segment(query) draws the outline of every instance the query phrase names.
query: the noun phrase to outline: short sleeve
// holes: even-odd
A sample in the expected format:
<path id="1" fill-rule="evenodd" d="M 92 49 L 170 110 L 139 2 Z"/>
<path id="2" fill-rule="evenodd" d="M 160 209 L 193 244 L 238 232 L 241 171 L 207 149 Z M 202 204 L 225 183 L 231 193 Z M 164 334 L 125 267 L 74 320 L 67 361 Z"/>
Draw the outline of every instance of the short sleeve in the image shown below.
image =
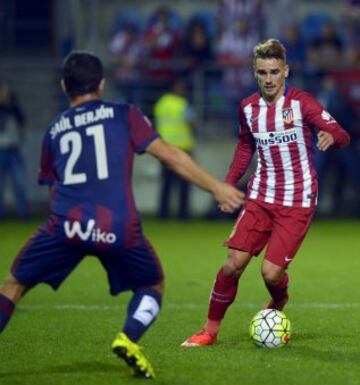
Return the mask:
<path id="1" fill-rule="evenodd" d="M 136 153 L 141 154 L 143 153 L 151 142 L 159 137 L 159 135 L 154 129 L 149 119 L 141 112 L 139 108 L 131 106 L 129 110 L 129 126 L 131 142 L 134 148 Z"/>
<path id="2" fill-rule="evenodd" d="M 50 138 L 48 132 L 44 137 L 42 144 L 41 156 L 40 161 L 40 167 L 38 175 L 38 183 L 42 185 L 51 185 L 55 182 L 56 178 L 56 173 L 54 163 L 54 159 L 53 154 L 51 148 Z"/>

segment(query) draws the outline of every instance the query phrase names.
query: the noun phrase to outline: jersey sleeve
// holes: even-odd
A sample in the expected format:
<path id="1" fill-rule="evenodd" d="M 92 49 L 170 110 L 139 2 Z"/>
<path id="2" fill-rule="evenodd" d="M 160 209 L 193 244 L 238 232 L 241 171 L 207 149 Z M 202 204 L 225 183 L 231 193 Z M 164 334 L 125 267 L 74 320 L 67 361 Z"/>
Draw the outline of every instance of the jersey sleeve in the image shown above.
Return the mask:
<path id="1" fill-rule="evenodd" d="M 160 136 L 154 129 L 149 119 L 135 106 L 131 106 L 129 110 L 129 125 L 131 142 L 133 146 L 136 153 L 140 154 L 144 153 L 149 144 L 154 140 Z"/>
<path id="2" fill-rule="evenodd" d="M 255 142 L 253 137 L 248 126 L 242 107 L 240 107 L 239 114 L 240 129 L 239 138 L 235 152 L 227 174 L 224 182 L 234 185 L 240 180 L 245 173 L 249 165 L 253 155 L 255 151 Z"/>
<path id="3" fill-rule="evenodd" d="M 307 122 L 312 126 L 319 130 L 324 131 L 329 133 L 333 136 L 334 140 L 334 146 L 339 147 L 346 147 L 350 142 L 350 136 L 342 126 L 333 118 L 329 112 L 325 110 L 323 106 L 312 96 L 310 94 L 306 94 L 302 103 L 303 113 Z"/>
<path id="4" fill-rule="evenodd" d="M 41 156 L 40 161 L 40 167 L 38 175 L 38 183 L 42 185 L 51 185 L 55 182 L 56 178 L 56 172 L 54 162 L 54 158 L 53 153 L 51 148 L 50 137 L 48 133 L 44 137 L 42 144 Z"/>

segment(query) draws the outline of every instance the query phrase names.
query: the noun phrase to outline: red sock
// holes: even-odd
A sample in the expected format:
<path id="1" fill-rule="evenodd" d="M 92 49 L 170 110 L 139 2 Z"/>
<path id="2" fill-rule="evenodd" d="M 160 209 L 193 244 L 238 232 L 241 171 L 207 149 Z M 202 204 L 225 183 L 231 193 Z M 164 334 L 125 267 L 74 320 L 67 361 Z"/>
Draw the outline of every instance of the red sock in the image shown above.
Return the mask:
<path id="1" fill-rule="evenodd" d="M 208 315 L 208 321 L 205 328 L 208 332 L 212 334 L 216 334 L 219 327 L 221 321 L 224 317 L 225 313 L 228 308 L 233 302 L 236 296 L 238 284 L 239 276 L 226 276 L 223 272 L 223 268 L 221 268 L 217 275 L 215 283 L 211 293 Z"/>
<path id="2" fill-rule="evenodd" d="M 285 299 L 288 295 L 288 290 L 287 292 L 288 286 L 289 278 L 287 273 L 285 273 L 279 283 L 275 285 L 271 285 L 265 282 L 265 284 L 272 298 L 275 302 L 280 302 Z"/>

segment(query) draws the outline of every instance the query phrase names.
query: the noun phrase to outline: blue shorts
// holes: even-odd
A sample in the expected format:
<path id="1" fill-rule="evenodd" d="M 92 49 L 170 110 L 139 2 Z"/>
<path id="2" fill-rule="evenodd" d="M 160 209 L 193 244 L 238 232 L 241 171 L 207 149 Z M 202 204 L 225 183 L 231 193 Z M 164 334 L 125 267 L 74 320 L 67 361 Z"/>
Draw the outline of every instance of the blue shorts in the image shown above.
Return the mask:
<path id="1" fill-rule="evenodd" d="M 80 243 L 74 244 L 68 243 L 58 234 L 53 234 L 44 227 L 40 227 L 33 237 L 26 243 L 15 259 L 11 270 L 12 274 L 18 281 L 26 286 L 31 287 L 41 283 L 48 283 L 55 291 L 85 256 L 90 255 L 97 257 L 107 273 L 111 294 L 115 295 L 122 291 L 130 290 L 155 285 L 163 280 L 163 272 L 161 264 L 149 241 L 143 236 L 136 244 L 130 247 L 114 245 L 101 249 Z"/>

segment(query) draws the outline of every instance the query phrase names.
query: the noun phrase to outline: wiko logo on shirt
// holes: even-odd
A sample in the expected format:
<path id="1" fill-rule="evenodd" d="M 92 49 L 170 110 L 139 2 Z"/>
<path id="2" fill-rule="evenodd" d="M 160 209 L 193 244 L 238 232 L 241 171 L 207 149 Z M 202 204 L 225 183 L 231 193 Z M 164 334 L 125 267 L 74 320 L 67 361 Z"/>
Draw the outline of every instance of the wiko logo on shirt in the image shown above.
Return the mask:
<path id="1" fill-rule="evenodd" d="M 108 232 L 103 231 L 95 226 L 96 222 L 92 219 L 89 219 L 85 230 L 84 232 L 81 226 L 81 222 L 77 221 L 72 222 L 66 221 L 64 223 L 64 230 L 67 237 L 71 239 L 76 237 L 79 237 L 82 241 L 86 241 L 90 240 L 95 243 L 114 243 L 116 240 L 116 236 L 114 233 Z"/>

